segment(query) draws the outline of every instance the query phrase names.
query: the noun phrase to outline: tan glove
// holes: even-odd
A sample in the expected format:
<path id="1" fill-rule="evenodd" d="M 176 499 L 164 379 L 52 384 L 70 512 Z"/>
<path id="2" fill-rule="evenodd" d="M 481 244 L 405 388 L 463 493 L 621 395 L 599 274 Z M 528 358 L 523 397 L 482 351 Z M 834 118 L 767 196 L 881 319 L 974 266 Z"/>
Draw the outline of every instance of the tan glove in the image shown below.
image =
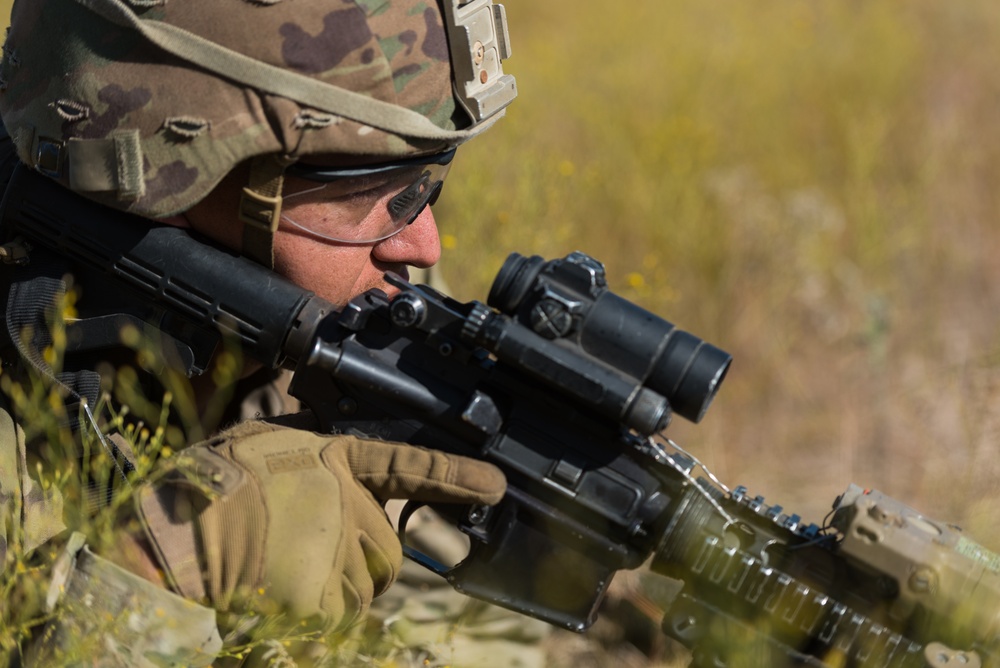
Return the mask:
<path id="1" fill-rule="evenodd" d="M 378 499 L 405 498 L 428 502 L 496 504 L 507 486 L 500 470 L 487 463 L 402 444 L 344 436 L 326 436 L 257 422 L 245 423 L 181 454 L 174 469 L 163 481 L 148 486 L 139 495 L 137 505 L 146 534 L 173 587 L 188 598 L 207 598 L 217 610 L 286 612 L 295 620 L 309 619 L 325 629 L 349 625 L 395 580 L 402 564 L 402 548 Z"/>

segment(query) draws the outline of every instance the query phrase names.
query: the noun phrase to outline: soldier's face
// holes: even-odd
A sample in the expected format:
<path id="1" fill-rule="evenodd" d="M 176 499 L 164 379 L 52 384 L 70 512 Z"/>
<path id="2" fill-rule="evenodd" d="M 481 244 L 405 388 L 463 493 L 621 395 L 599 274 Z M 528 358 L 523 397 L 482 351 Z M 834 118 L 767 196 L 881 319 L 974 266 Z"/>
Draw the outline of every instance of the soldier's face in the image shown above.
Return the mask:
<path id="1" fill-rule="evenodd" d="M 390 270 L 407 278 L 407 266 L 426 268 L 436 263 L 440 256 L 440 243 L 435 220 L 430 207 L 425 207 L 414 221 L 397 234 L 377 242 L 365 244 L 347 244 L 316 238 L 290 227 L 279 226 L 274 241 L 276 271 L 300 286 L 313 291 L 334 304 L 342 304 L 354 296 L 371 288 L 380 288 L 390 293 L 394 291 L 384 280 L 384 273 Z M 388 212 L 380 210 L 379 214 L 388 217 Z"/>
<path id="2" fill-rule="evenodd" d="M 280 225 L 274 237 L 275 270 L 293 282 L 340 306 L 354 296 L 371 288 L 380 288 L 391 294 L 392 290 L 384 280 L 384 272 L 391 271 L 407 277 L 407 266 L 426 268 L 436 263 L 440 256 L 440 244 L 436 224 L 430 207 L 425 207 L 413 222 L 395 235 L 377 242 L 361 244 L 348 244 L 319 238 L 290 225 Z M 242 227 L 236 217 L 240 190 L 246 182 L 244 177 L 234 175 L 221 183 L 212 194 L 185 214 L 188 223 L 198 232 L 234 250 L 240 250 Z M 308 225 L 310 215 L 322 215 L 313 205 L 300 207 L 290 200 L 284 212 L 299 222 Z M 388 211 L 379 209 L 374 214 L 388 216 Z"/>

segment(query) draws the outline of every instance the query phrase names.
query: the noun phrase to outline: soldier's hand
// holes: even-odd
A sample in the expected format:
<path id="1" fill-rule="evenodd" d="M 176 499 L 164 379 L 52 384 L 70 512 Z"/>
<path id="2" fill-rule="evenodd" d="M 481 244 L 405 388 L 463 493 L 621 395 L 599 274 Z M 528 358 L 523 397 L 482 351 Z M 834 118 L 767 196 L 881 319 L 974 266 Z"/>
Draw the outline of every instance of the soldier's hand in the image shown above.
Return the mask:
<path id="1" fill-rule="evenodd" d="M 402 563 L 402 549 L 379 501 L 395 497 L 430 502 L 496 504 L 504 494 L 506 481 L 500 471 L 488 463 L 400 444 L 347 436 L 326 436 L 259 423 L 247 423 L 183 452 L 169 474 L 140 491 L 137 507 L 150 542 L 173 587 L 191 598 L 206 598 L 217 610 L 285 612 L 294 620 L 308 619 L 322 628 L 345 627 L 367 610 L 371 600 L 394 582 Z"/>

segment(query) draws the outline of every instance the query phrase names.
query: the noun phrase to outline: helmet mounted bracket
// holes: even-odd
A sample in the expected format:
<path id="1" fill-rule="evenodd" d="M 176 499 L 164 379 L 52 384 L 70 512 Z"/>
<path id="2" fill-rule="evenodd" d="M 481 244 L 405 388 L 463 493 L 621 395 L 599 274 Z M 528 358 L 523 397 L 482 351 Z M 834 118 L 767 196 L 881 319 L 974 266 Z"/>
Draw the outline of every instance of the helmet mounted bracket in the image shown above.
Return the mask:
<path id="1" fill-rule="evenodd" d="M 441 0 L 452 65 L 454 94 L 475 125 L 501 111 L 517 96 L 515 78 L 503 72 L 502 61 L 511 55 L 505 8 L 488 0 Z"/>

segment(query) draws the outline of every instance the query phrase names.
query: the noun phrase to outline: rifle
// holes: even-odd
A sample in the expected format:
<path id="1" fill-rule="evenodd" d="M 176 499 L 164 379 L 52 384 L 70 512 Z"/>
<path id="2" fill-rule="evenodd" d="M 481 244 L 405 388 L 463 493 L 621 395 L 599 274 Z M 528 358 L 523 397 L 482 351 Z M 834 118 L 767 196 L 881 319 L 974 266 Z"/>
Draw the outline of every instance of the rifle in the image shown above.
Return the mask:
<path id="1" fill-rule="evenodd" d="M 470 538 L 470 554 L 456 565 L 442 564 L 405 546 L 406 555 L 443 576 L 459 591 L 578 632 L 592 625 L 616 570 L 641 567 L 684 584 L 664 591 L 662 631 L 692 649 L 697 666 L 1000 666 L 1000 559 L 948 524 L 928 518 L 881 493 L 852 486 L 834 502 L 829 521 L 820 527 L 750 494 L 694 473 L 701 462 L 660 435 L 674 412 L 696 423 L 703 416 L 729 368 L 730 355 L 608 291 L 601 263 L 579 252 L 553 261 L 513 254 L 500 270 L 486 303 L 460 301 L 389 275 L 399 294 L 393 299 L 371 290 L 339 309 L 245 259 L 211 246 L 176 228 L 159 226 L 95 205 L 23 167 L 16 168 L 5 195 L 0 230 L 11 248 L 27 249 L 32 262 L 49 255 L 63 259 L 77 276 L 106 285 L 115 297 L 81 305 L 80 319 L 67 325 L 67 359 L 118 343 L 117 326 L 132 321 L 155 325 L 175 361 L 190 375 L 201 373 L 224 337 L 236 337 L 246 354 L 270 366 L 294 368 L 292 392 L 310 406 L 325 431 L 355 431 L 484 459 L 503 469 L 509 491 L 496 507 L 435 508 Z M 403 533 L 412 507 L 400 519 Z"/>

